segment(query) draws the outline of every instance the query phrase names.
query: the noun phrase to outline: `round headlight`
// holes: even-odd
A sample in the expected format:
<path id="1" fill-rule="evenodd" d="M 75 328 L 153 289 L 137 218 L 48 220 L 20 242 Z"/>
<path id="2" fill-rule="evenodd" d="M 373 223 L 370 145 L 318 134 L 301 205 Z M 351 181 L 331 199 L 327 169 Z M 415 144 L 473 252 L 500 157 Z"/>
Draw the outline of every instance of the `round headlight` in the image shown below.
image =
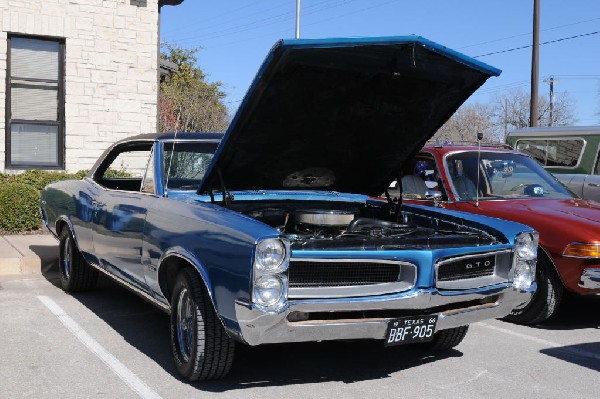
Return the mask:
<path id="1" fill-rule="evenodd" d="M 286 255 L 286 249 L 282 241 L 278 239 L 266 239 L 258 243 L 256 249 L 256 266 L 259 271 L 274 271 L 284 262 Z"/>
<path id="2" fill-rule="evenodd" d="M 536 259 L 537 255 L 537 243 L 532 234 L 526 233 L 518 236 L 516 242 L 516 252 L 518 257 L 522 259 L 529 260 Z"/>
<path id="3" fill-rule="evenodd" d="M 254 290 L 254 299 L 257 304 L 267 307 L 277 304 L 283 293 L 283 283 L 278 276 L 262 276 L 255 281 Z"/>
<path id="4" fill-rule="evenodd" d="M 518 260 L 515 266 L 514 275 L 513 286 L 518 289 L 525 289 L 531 287 L 531 286 L 535 280 L 535 270 L 536 272 L 535 264 L 531 261 Z"/>

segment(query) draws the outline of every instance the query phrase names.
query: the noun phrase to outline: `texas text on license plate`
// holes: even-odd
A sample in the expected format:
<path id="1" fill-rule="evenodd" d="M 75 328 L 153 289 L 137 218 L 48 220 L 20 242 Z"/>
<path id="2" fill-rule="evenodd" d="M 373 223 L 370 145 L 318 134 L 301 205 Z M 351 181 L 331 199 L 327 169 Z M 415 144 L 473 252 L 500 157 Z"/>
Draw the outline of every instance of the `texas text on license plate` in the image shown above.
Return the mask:
<path id="1" fill-rule="evenodd" d="M 395 319 L 389 322 L 385 337 L 385 346 L 398 345 L 419 342 L 425 342 L 433 340 L 438 315 L 429 315 L 427 316 L 414 316 Z"/>

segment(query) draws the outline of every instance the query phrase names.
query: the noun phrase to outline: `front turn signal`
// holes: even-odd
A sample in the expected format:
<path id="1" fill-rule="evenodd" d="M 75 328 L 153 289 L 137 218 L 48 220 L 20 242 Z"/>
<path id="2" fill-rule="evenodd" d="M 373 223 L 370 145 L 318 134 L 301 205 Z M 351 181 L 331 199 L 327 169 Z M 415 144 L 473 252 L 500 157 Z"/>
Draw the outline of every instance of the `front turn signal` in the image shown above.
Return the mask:
<path id="1" fill-rule="evenodd" d="M 583 258 L 600 258 L 600 243 L 572 243 L 568 244 L 563 253 L 564 256 L 578 257 Z"/>

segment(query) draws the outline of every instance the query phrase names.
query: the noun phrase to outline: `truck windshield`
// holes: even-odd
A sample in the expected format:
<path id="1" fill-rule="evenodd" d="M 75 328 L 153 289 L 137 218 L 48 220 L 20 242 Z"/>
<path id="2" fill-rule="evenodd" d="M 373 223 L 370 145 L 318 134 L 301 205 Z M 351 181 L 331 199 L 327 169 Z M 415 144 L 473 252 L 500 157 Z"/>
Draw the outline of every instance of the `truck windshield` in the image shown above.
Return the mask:
<path id="1" fill-rule="evenodd" d="M 476 151 L 470 151 L 450 154 L 446 158 L 447 173 L 455 192 L 461 200 L 474 200 L 479 189 L 479 200 L 507 199 L 540 197 L 551 198 L 573 198 L 574 196 L 549 173 L 531 158 L 522 154 L 503 152 L 482 151 L 478 161 L 478 155 Z M 479 175 L 479 188 L 477 185 L 478 173 Z"/>

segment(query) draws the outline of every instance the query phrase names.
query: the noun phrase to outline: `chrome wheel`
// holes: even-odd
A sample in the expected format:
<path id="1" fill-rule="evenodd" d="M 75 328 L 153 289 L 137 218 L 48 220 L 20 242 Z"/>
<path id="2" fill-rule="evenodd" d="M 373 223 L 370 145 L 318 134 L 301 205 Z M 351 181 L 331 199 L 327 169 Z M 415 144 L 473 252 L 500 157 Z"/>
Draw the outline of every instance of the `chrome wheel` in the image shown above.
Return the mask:
<path id="1" fill-rule="evenodd" d="M 194 318 L 194 304 L 187 289 L 183 288 L 179 294 L 177 304 L 177 334 L 179 350 L 182 357 L 186 363 L 189 359 L 192 353 L 193 337 L 193 330 L 195 321 Z"/>
<path id="2" fill-rule="evenodd" d="M 69 238 L 67 238 L 64 243 L 63 249 L 62 270 L 63 275 L 66 280 L 70 279 L 72 267 L 73 252 L 72 245 L 72 240 Z"/>

